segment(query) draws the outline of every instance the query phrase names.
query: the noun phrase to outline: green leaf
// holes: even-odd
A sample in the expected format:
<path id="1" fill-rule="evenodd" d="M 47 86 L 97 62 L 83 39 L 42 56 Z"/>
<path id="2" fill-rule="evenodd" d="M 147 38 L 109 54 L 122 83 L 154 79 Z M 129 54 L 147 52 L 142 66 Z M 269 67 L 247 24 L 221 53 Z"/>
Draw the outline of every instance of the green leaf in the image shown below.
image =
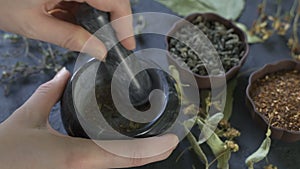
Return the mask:
<path id="1" fill-rule="evenodd" d="M 196 154 L 205 165 L 206 166 L 205 169 L 208 169 L 208 162 L 207 158 L 205 154 L 201 148 L 199 144 L 198 144 L 196 139 L 189 130 L 189 129 L 185 127 L 185 130 L 187 134 L 187 138 L 192 146 L 192 147 L 194 150 Z"/>
<path id="2" fill-rule="evenodd" d="M 204 123 L 199 119 L 197 119 L 197 123 L 200 127 L 201 129 L 201 133 L 199 137 L 198 143 L 201 144 L 208 140 L 214 133 L 215 135 L 215 130 L 217 127 L 218 123 L 222 120 L 224 116 L 223 113 L 216 113 L 216 114 L 208 118 Z"/>
<path id="3" fill-rule="evenodd" d="M 245 27 L 247 26 L 241 23 L 235 22 L 237 23 L 235 23 L 237 27 L 238 27 L 243 31 L 244 31 L 247 37 L 247 39 L 248 43 L 252 44 L 257 43 L 261 43 L 265 41 L 261 38 L 255 35 L 251 34 L 247 27 Z"/>
<path id="4" fill-rule="evenodd" d="M 214 133 L 213 133 L 209 139 L 208 139 L 206 143 L 208 144 L 214 155 L 217 159 L 218 162 L 217 167 L 219 169 L 229 169 L 229 162 L 231 155 L 231 151 L 227 149 L 224 142 Z"/>
<path id="5" fill-rule="evenodd" d="M 195 125 L 196 119 L 194 118 L 187 120 L 183 122 L 183 125 L 188 129 L 190 129 Z"/>
<path id="6" fill-rule="evenodd" d="M 229 169 L 229 165 L 228 163 L 231 156 L 231 151 L 229 151 L 226 147 L 224 142 L 219 138 L 217 134 L 213 132 L 208 134 L 207 136 L 208 132 L 212 131 L 208 125 L 203 123 L 200 119 L 197 119 L 196 121 L 201 131 L 201 134 L 204 133 L 205 137 L 209 139 L 205 140 L 207 144 L 210 148 L 212 151 L 218 162 L 218 164 L 217 164 L 219 169 Z M 217 113 L 216 115 L 211 117 L 210 119 L 211 122 L 215 121 L 215 122 L 223 118 L 223 114 L 221 113 Z M 199 139 L 198 144 L 202 144 L 204 142 L 200 140 Z M 205 129 L 205 128 L 209 131 L 204 131 Z M 208 121 L 204 122 L 207 123 L 207 122 Z"/>
<path id="7" fill-rule="evenodd" d="M 185 105 L 189 104 L 189 102 L 185 95 L 183 90 L 183 86 L 187 86 L 189 85 L 182 84 L 181 81 L 180 74 L 179 72 L 174 65 L 170 65 L 169 68 L 170 73 L 177 83 L 175 86 L 177 91 L 178 91 L 179 98 L 181 99 L 183 105 Z"/>
<path id="8" fill-rule="evenodd" d="M 223 114 L 224 114 L 224 120 L 229 121 L 230 118 L 232 114 L 233 103 L 234 101 L 234 96 L 233 98 L 234 93 L 237 83 L 237 78 L 235 78 L 230 81 L 229 82 L 227 86 L 227 89 L 226 102 Z"/>
<path id="9" fill-rule="evenodd" d="M 192 13 L 201 12 L 201 13 L 210 12 L 218 14 L 228 19 L 236 20 L 239 17 L 243 10 L 245 6 L 245 0 L 208 0 L 210 1 L 204 0 L 155 0 L 163 4 L 169 8 L 174 12 L 180 15 L 185 16 L 186 16 Z"/>
<path id="10" fill-rule="evenodd" d="M 245 162 L 249 169 L 254 169 L 254 164 L 259 162 L 265 158 L 268 154 L 270 149 L 271 143 L 270 134 L 271 136 L 271 131 L 269 128 L 266 134 L 266 137 L 259 148 L 251 155 L 247 158 Z"/>

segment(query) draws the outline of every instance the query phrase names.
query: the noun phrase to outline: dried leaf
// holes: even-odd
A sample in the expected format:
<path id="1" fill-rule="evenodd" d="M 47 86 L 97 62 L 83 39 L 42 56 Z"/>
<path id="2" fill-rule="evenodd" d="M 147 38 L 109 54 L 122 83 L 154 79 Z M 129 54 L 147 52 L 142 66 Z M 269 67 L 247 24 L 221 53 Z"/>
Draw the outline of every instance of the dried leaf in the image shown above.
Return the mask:
<path id="1" fill-rule="evenodd" d="M 200 12 L 204 13 L 205 12 L 210 12 L 218 14 L 228 19 L 236 20 L 239 17 L 243 10 L 245 6 L 245 0 L 225 0 L 227 1 L 221 0 L 212 0 L 208 1 L 204 0 L 155 0 L 163 4 L 179 15 L 185 16 L 191 14 L 191 13 Z"/>
<path id="2" fill-rule="evenodd" d="M 238 22 L 235 23 L 237 27 L 238 27 L 243 31 L 244 31 L 247 37 L 247 39 L 248 43 L 252 44 L 257 43 L 261 43 L 265 41 L 261 38 L 251 33 L 246 26 L 247 25 L 245 25 L 241 23 L 236 23 Z"/>
<path id="3" fill-rule="evenodd" d="M 266 137 L 259 148 L 251 155 L 247 158 L 245 162 L 249 169 L 254 169 L 254 164 L 259 162 L 265 158 L 269 152 L 269 151 L 271 144 L 271 138 L 270 140 L 271 131 L 269 128 L 266 134 Z"/>

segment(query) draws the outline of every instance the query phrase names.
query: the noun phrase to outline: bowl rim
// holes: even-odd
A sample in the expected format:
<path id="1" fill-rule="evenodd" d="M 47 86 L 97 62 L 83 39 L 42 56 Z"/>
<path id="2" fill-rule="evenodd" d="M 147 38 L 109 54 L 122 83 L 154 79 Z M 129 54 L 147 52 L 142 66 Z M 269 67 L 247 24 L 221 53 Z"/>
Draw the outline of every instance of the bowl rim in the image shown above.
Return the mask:
<path id="1" fill-rule="evenodd" d="M 154 120 L 148 123 L 144 126 L 141 128 L 134 131 L 122 133 L 120 134 L 126 135 L 130 137 L 147 137 L 152 136 L 153 132 L 156 136 L 161 134 L 159 128 L 168 126 L 163 130 L 167 131 L 173 128 L 174 123 L 176 119 L 176 118 L 168 124 L 166 123 L 162 123 L 162 122 L 167 116 L 166 109 L 164 109 L 164 111 L 159 114 Z M 74 109 L 74 111 L 70 113 L 75 115 L 78 121 L 78 115 L 76 107 L 73 99 L 74 95 L 74 90 L 72 89 L 74 85 L 76 85 L 79 78 L 85 70 L 91 66 L 91 65 L 96 64 L 102 64 L 100 60 L 94 58 L 90 58 L 92 59 L 89 59 L 83 64 L 77 68 L 71 76 L 68 82 L 69 87 L 71 87 L 71 98 L 66 101 L 64 101 L 64 106 L 71 102 L 71 107 L 75 108 Z M 165 92 L 167 92 L 171 87 L 175 87 L 176 83 L 170 86 L 163 85 L 160 81 L 159 85 L 161 90 Z M 151 62 L 151 64 L 154 64 L 159 67 L 156 63 L 151 60 L 149 60 L 144 58 L 140 58 L 138 59 L 144 62 Z M 90 137 L 89 133 L 86 129 L 82 128 L 82 131 L 88 136 L 86 137 Z M 167 78 L 173 78 L 170 76 L 163 76 L 164 80 L 167 80 Z M 180 107 L 181 103 L 179 98 L 177 107 L 181 108 Z M 165 108 L 170 105 L 169 104 L 168 102 L 164 107 Z M 62 99 L 66 96 L 63 95 L 61 99 Z M 179 112 L 178 110 L 176 117 L 177 117 Z M 82 126 L 82 125 L 79 121 L 79 125 Z M 109 124 L 112 128 L 114 127 Z M 172 123 L 172 125 L 168 125 Z M 69 133 L 69 129 L 67 132 Z M 178 93 L 177 88 L 176 90 Z"/>
<path id="2" fill-rule="evenodd" d="M 253 113 L 263 120 L 266 126 L 267 125 L 268 127 L 268 123 L 267 118 L 257 111 L 256 108 L 255 104 L 250 94 L 254 83 L 256 81 L 260 78 L 268 74 L 278 72 L 285 70 L 295 70 L 296 66 L 299 66 L 299 71 L 300 69 L 300 62 L 292 59 L 285 59 L 272 63 L 270 63 L 265 65 L 261 68 L 257 70 L 252 73 L 251 74 L 248 80 L 248 84 L 246 90 L 246 95 L 247 99 L 250 103 L 252 108 Z M 270 130 L 271 128 L 273 132 L 282 132 L 281 136 L 277 139 L 282 139 L 286 133 L 287 134 L 299 135 L 299 138 L 295 139 L 300 141 L 300 131 L 295 131 L 282 128 L 278 127 L 275 127 L 270 125 Z M 285 69 L 284 69 L 281 67 L 278 66 L 283 64 L 290 64 L 294 65 L 293 67 L 289 67 Z M 269 69 L 271 67 L 277 67 L 279 68 L 275 71 L 273 71 L 263 72 Z M 261 73 L 263 74 L 258 77 L 254 77 L 257 76 Z"/>
<path id="3" fill-rule="evenodd" d="M 247 38 L 246 33 L 239 28 L 233 21 L 225 18 L 217 14 L 209 12 L 202 13 L 198 12 L 195 12 L 177 21 L 173 24 L 171 28 L 168 32 L 165 40 L 166 42 L 166 47 L 168 52 L 167 52 L 169 56 L 167 57 L 169 58 L 173 61 L 178 64 L 178 61 L 170 54 L 169 47 L 169 43 L 170 35 L 180 28 L 184 22 L 188 22 L 192 24 L 190 20 L 198 16 L 205 16 L 203 17 L 211 16 L 216 21 L 222 21 L 221 24 L 226 23 L 229 25 L 233 28 L 235 33 L 240 32 L 236 34 L 240 37 L 238 38 L 245 39 L 241 41 L 245 46 L 245 52 L 241 59 L 240 58 L 239 64 L 234 66 L 231 68 L 224 74 L 227 81 L 228 76 L 232 74 L 239 69 L 240 69 L 245 62 L 249 53 L 249 46 Z M 200 75 L 191 71 L 191 70 L 185 68 L 185 67 L 179 66 L 186 71 L 193 73 L 194 76 L 201 79 L 207 79 L 212 77 L 215 78 L 220 77 L 220 76 Z"/>

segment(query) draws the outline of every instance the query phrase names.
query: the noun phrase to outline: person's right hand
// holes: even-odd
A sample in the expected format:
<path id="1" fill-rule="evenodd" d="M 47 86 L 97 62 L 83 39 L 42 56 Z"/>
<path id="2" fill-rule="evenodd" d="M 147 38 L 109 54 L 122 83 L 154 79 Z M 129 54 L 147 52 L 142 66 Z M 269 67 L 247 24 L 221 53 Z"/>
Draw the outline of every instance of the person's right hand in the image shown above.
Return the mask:
<path id="1" fill-rule="evenodd" d="M 74 138 L 60 134 L 53 130 L 48 124 L 49 113 L 52 107 L 60 98 L 69 77 L 69 72 L 63 69 L 50 81 L 40 86 L 32 96 L 4 122 L 0 126 L 0 159 L 1 169 L 92 169 L 115 168 L 121 168 L 139 166 L 166 159 L 171 153 L 178 143 L 178 138 L 174 135 L 169 134 L 164 136 L 132 140 L 108 141 L 104 141 L 97 145 L 91 140 L 79 138 Z M 107 150 L 115 150 L 114 153 Z"/>
<path id="2" fill-rule="evenodd" d="M 81 27 L 72 23 L 76 9 L 80 4 L 85 2 L 97 9 L 107 12 L 110 12 L 111 16 L 111 20 L 115 20 L 124 16 L 128 16 L 118 24 L 113 24 L 113 26 L 121 43 L 128 49 L 135 49 L 135 41 L 133 35 L 130 1 L 128 0 L 48 0 L 0 0 L 0 29 L 22 35 L 31 38 L 49 42 L 74 51 L 81 51 L 84 45 L 91 36 L 90 33 Z M 85 52 L 101 60 L 103 60 L 106 54 L 106 49 L 103 43 L 95 37 L 93 38 L 87 46 L 82 52 Z"/>

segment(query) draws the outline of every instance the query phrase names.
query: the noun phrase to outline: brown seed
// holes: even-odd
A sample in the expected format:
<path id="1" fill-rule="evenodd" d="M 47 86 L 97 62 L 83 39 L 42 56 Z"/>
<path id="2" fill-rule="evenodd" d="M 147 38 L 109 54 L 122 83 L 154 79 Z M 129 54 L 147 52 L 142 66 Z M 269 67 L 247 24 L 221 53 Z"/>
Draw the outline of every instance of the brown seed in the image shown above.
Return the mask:
<path id="1" fill-rule="evenodd" d="M 300 99 L 298 99 L 300 96 L 300 72 L 292 70 L 294 71 L 283 71 L 275 73 L 270 74 L 258 80 L 254 84 L 254 88 L 251 96 L 256 106 L 256 110 L 264 115 L 268 120 L 272 119 L 271 126 L 287 129 L 287 130 L 300 131 Z"/>

